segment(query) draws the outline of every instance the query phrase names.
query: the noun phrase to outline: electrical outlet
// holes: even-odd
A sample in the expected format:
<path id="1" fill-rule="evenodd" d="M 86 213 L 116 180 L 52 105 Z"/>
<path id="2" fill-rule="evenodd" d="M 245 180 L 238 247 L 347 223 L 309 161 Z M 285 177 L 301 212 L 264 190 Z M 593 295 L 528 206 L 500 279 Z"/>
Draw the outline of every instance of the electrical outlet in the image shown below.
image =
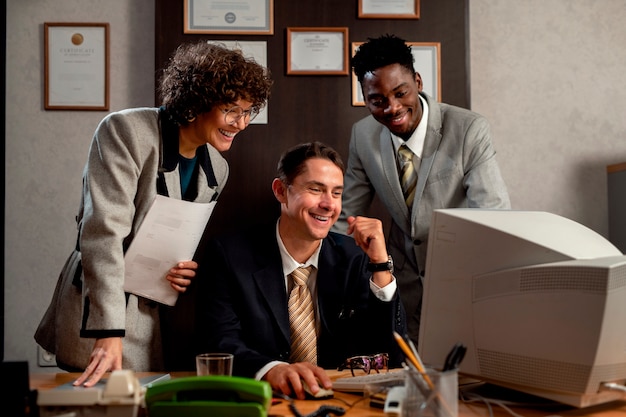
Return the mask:
<path id="1" fill-rule="evenodd" d="M 57 367 L 56 358 L 54 354 L 47 351 L 40 346 L 37 346 L 38 352 L 38 365 L 41 367 Z"/>

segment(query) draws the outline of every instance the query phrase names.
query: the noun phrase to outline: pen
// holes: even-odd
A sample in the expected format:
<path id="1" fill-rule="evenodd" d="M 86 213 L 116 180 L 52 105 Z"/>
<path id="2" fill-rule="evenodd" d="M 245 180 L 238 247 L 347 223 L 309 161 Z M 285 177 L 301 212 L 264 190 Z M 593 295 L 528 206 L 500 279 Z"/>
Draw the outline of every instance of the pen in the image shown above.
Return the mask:
<path id="1" fill-rule="evenodd" d="M 426 372 L 425 368 L 418 354 L 415 350 L 415 348 L 409 338 L 409 343 L 411 344 L 412 348 L 407 343 L 398 333 L 394 331 L 393 334 L 396 341 L 408 360 L 410 367 L 420 375 L 429 387 L 427 388 L 422 388 L 419 381 L 409 372 L 409 377 L 413 380 L 417 387 L 425 397 L 430 396 L 425 393 L 426 389 L 430 389 L 431 393 L 435 394 L 440 407 L 451 417 L 454 417 L 449 407 L 436 389 L 434 384 Z"/>
<path id="2" fill-rule="evenodd" d="M 407 374 L 408 376 L 419 390 L 424 398 L 429 398 L 433 391 L 427 387 L 423 378 L 418 378 L 418 375 L 421 375 L 417 368 L 410 362 L 403 363 L 406 367 L 406 368 L 412 371 Z"/>
<path id="3" fill-rule="evenodd" d="M 451 370 L 458 368 L 465 355 L 467 349 L 466 346 L 459 342 L 460 343 L 456 343 L 446 357 L 443 369 L 442 370 L 443 372 Z"/>
<path id="4" fill-rule="evenodd" d="M 422 370 L 417 358 L 403 338 L 396 332 L 394 330 L 393 334 L 396 341 L 408 360 L 421 372 Z"/>
<path id="5" fill-rule="evenodd" d="M 394 331 L 393 333 L 397 343 L 404 353 L 407 358 L 416 369 L 420 372 L 427 383 L 431 389 L 434 389 L 434 385 L 429 377 L 426 373 L 425 369 L 418 355 L 414 354 L 412 350 L 404 339 L 398 333 Z"/>
<path id="6" fill-rule="evenodd" d="M 413 342 L 407 335 L 406 338 L 407 342 L 409 345 L 416 359 L 420 365 L 421 368 L 425 370 L 425 367 Z"/>

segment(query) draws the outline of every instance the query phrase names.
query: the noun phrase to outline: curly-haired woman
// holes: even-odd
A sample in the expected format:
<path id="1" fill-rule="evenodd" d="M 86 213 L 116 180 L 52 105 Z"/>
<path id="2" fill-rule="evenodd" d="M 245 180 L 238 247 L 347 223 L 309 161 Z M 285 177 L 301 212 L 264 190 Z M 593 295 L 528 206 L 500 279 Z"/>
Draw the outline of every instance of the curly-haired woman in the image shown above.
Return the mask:
<path id="1" fill-rule="evenodd" d="M 50 305 L 34 337 L 42 347 L 56 355 L 58 367 L 70 371 L 84 371 L 74 385 L 94 386 L 107 371 L 130 368 L 135 371 L 161 371 L 164 366 L 159 305 L 151 300 L 125 292 L 123 288 L 125 272 L 124 255 L 157 194 L 195 202 L 216 201 L 229 176 L 229 166 L 220 153 L 229 150 L 237 134 L 245 129 L 267 102 L 272 84 L 269 71 L 239 51 L 203 41 L 181 45 L 172 56 L 160 79 L 159 92 L 163 101 L 161 108 L 137 108 L 111 113 L 101 121 L 94 134 L 83 175 L 83 191 L 77 219 L 78 235 L 75 249 L 68 259 L 61 273 Z M 193 260 L 180 260 L 165 278 L 177 292 L 185 292 L 199 265 Z"/>

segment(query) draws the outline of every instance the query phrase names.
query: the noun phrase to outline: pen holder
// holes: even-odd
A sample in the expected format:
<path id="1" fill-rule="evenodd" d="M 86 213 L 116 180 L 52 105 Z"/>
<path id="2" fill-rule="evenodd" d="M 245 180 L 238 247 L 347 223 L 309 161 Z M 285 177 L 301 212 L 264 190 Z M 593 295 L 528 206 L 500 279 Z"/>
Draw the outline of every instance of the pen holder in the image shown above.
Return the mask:
<path id="1" fill-rule="evenodd" d="M 427 369 L 423 374 L 413 369 L 405 369 L 406 400 L 403 403 L 402 417 L 458 417 L 458 372 L 454 370 L 443 372 L 432 369 Z"/>

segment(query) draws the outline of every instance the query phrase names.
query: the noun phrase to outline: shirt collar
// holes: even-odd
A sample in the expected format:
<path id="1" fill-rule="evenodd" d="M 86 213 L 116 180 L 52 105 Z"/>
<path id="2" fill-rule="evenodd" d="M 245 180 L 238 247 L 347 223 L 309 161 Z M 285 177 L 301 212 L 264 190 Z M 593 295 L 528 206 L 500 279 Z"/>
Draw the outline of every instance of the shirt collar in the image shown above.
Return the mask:
<path id="1" fill-rule="evenodd" d="M 280 217 L 276 224 L 276 239 L 278 243 L 280 253 L 282 261 L 282 268 L 285 276 L 290 274 L 299 267 L 305 267 L 311 265 L 318 269 L 318 263 L 322 242 L 311 256 L 304 264 L 301 264 L 294 259 L 288 252 L 285 247 L 280 236 L 278 225 L 280 220 Z"/>
<path id="2" fill-rule="evenodd" d="M 427 124 L 429 112 L 429 108 L 425 99 L 420 94 L 418 96 L 422 105 L 422 117 L 417 127 L 409 139 L 405 141 L 392 133 L 392 135 L 396 148 L 396 152 L 401 145 L 404 144 L 416 155 L 421 159 L 424 145 L 427 128 Z"/>

